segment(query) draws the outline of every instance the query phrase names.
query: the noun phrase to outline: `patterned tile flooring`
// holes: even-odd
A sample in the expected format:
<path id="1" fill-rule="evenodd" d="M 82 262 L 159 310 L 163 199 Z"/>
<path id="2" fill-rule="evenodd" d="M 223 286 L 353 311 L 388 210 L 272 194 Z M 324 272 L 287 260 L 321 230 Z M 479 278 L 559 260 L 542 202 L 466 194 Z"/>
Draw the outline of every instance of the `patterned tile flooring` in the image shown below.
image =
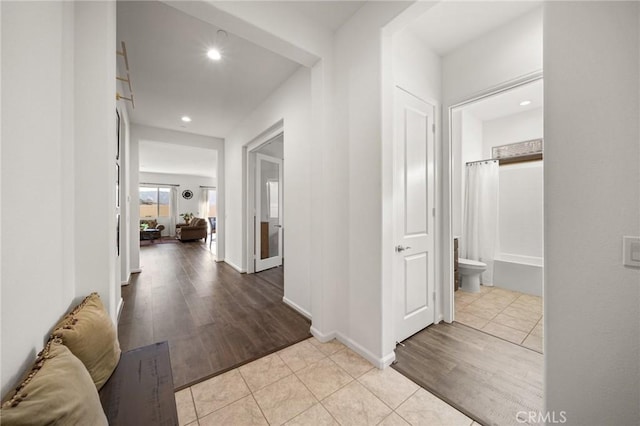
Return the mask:
<path id="1" fill-rule="evenodd" d="M 241 425 L 394 425 L 478 425 L 469 418 L 391 368 L 380 370 L 337 341 L 323 343 L 311 338 L 240 367 L 177 392 L 176 397 L 180 426 Z"/>
<path id="2" fill-rule="evenodd" d="M 469 293 L 459 289 L 455 294 L 455 320 L 463 324 L 539 352 L 543 353 L 543 321 L 542 298 L 496 287 L 481 286 L 481 293 Z"/>

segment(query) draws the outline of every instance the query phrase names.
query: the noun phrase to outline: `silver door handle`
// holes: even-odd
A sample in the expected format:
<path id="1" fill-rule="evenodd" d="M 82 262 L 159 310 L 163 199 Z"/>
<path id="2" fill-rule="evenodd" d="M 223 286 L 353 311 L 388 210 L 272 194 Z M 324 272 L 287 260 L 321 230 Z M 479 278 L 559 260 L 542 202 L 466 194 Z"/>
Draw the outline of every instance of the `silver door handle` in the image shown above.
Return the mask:
<path id="1" fill-rule="evenodd" d="M 282 225 L 277 224 L 273 226 L 276 226 L 274 227 L 282 228 Z"/>
<path id="2" fill-rule="evenodd" d="M 411 247 L 409 246 L 405 246 L 399 245 L 395 247 L 396 252 L 403 252 L 403 251 L 411 249 Z"/>

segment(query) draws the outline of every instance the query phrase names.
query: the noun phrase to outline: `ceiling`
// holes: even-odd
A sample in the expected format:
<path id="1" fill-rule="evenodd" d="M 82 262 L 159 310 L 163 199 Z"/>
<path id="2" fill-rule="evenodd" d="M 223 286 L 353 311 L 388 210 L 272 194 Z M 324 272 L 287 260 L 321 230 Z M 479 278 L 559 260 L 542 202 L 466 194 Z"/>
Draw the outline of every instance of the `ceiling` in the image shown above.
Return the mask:
<path id="1" fill-rule="evenodd" d="M 467 105 L 463 106 L 465 112 L 470 113 L 482 121 L 487 121 L 507 116 L 532 110 L 543 107 L 543 80 L 541 79 L 534 82 L 488 97 Z M 531 100 L 531 104 L 524 106 L 520 106 L 520 101 Z"/>
<path id="2" fill-rule="evenodd" d="M 135 102 L 135 106 L 130 116 L 132 122 L 145 125 L 217 137 L 226 137 L 234 127 L 298 69 L 299 65 L 283 57 L 229 33 L 222 47 L 223 60 L 215 62 L 207 58 L 206 52 L 216 41 L 217 27 L 156 1 L 118 1 L 117 6 L 117 39 L 126 43 Z M 180 118 L 185 115 L 191 117 L 191 123 L 183 123 Z M 121 68 L 124 61 L 118 61 Z"/>
<path id="3" fill-rule="evenodd" d="M 217 154 L 215 150 L 154 141 L 141 140 L 139 143 L 140 172 L 178 174 L 216 178 Z"/>
<path id="4" fill-rule="evenodd" d="M 279 3 L 294 10 L 324 27 L 334 32 L 341 26 L 360 8 L 364 5 L 365 1 L 357 1 L 353 0 L 341 1 L 335 1 L 328 0 L 324 1 L 288 1 Z"/>
<path id="5" fill-rule="evenodd" d="M 255 152 L 277 158 L 284 159 L 284 135 L 280 134 L 259 147 Z"/>
<path id="6" fill-rule="evenodd" d="M 439 55 L 444 56 L 457 48 L 526 13 L 541 5 L 543 1 L 464 1 L 446 0 L 437 4 L 415 20 L 408 28 Z"/>
<path id="7" fill-rule="evenodd" d="M 126 43 L 129 66 L 135 101 L 135 109 L 129 108 L 130 120 L 134 123 L 215 137 L 225 138 L 239 122 L 258 106 L 299 68 L 299 64 L 228 32 L 226 38 L 217 38 L 219 28 L 157 1 L 122 1 L 117 2 L 117 39 Z M 140 171 L 212 177 L 216 175 L 216 151 L 153 141 L 140 141 Z M 277 7 L 287 8 L 333 32 L 338 28 L 363 5 L 365 1 L 277 1 Z M 206 55 L 207 49 L 218 43 L 222 49 L 223 59 L 217 63 L 209 60 Z M 119 75 L 125 76 L 124 61 L 118 60 Z M 193 120 L 188 123 L 181 121 L 181 117 L 187 115 Z"/>

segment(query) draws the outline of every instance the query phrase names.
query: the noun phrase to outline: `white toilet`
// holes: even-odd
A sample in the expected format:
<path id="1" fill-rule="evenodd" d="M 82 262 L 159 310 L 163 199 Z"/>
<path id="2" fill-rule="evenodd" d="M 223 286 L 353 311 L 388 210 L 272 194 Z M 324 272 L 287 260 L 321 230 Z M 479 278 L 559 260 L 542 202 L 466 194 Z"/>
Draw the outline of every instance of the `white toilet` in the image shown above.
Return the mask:
<path id="1" fill-rule="evenodd" d="M 461 275 L 461 289 L 468 292 L 476 293 L 480 292 L 480 275 L 486 270 L 487 266 L 485 263 L 477 261 L 462 258 L 458 258 L 458 269 Z"/>

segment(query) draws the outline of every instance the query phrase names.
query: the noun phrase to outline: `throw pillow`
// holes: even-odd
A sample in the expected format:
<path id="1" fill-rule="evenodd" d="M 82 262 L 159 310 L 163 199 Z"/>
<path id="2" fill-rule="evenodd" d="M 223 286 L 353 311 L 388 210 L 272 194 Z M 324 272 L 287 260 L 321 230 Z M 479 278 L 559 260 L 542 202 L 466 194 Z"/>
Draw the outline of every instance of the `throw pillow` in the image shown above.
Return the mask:
<path id="1" fill-rule="evenodd" d="M 90 376 L 81 361 L 76 358 L 59 340 L 55 339 L 49 341 L 44 350 L 39 354 L 33 366 L 23 381 L 9 396 L 7 401 L 3 403 L 0 412 L 0 422 L 3 426 L 24 425 L 47 425 L 51 424 L 76 425 L 107 425 L 108 423 L 101 405 L 98 393 Z"/>
<path id="2" fill-rule="evenodd" d="M 87 297 L 54 328 L 53 336 L 60 338 L 73 354 L 82 361 L 92 378 L 97 389 L 101 388 L 111 375 L 116 367 L 120 357 L 121 352 L 115 328 L 97 293 L 93 293 Z"/>

